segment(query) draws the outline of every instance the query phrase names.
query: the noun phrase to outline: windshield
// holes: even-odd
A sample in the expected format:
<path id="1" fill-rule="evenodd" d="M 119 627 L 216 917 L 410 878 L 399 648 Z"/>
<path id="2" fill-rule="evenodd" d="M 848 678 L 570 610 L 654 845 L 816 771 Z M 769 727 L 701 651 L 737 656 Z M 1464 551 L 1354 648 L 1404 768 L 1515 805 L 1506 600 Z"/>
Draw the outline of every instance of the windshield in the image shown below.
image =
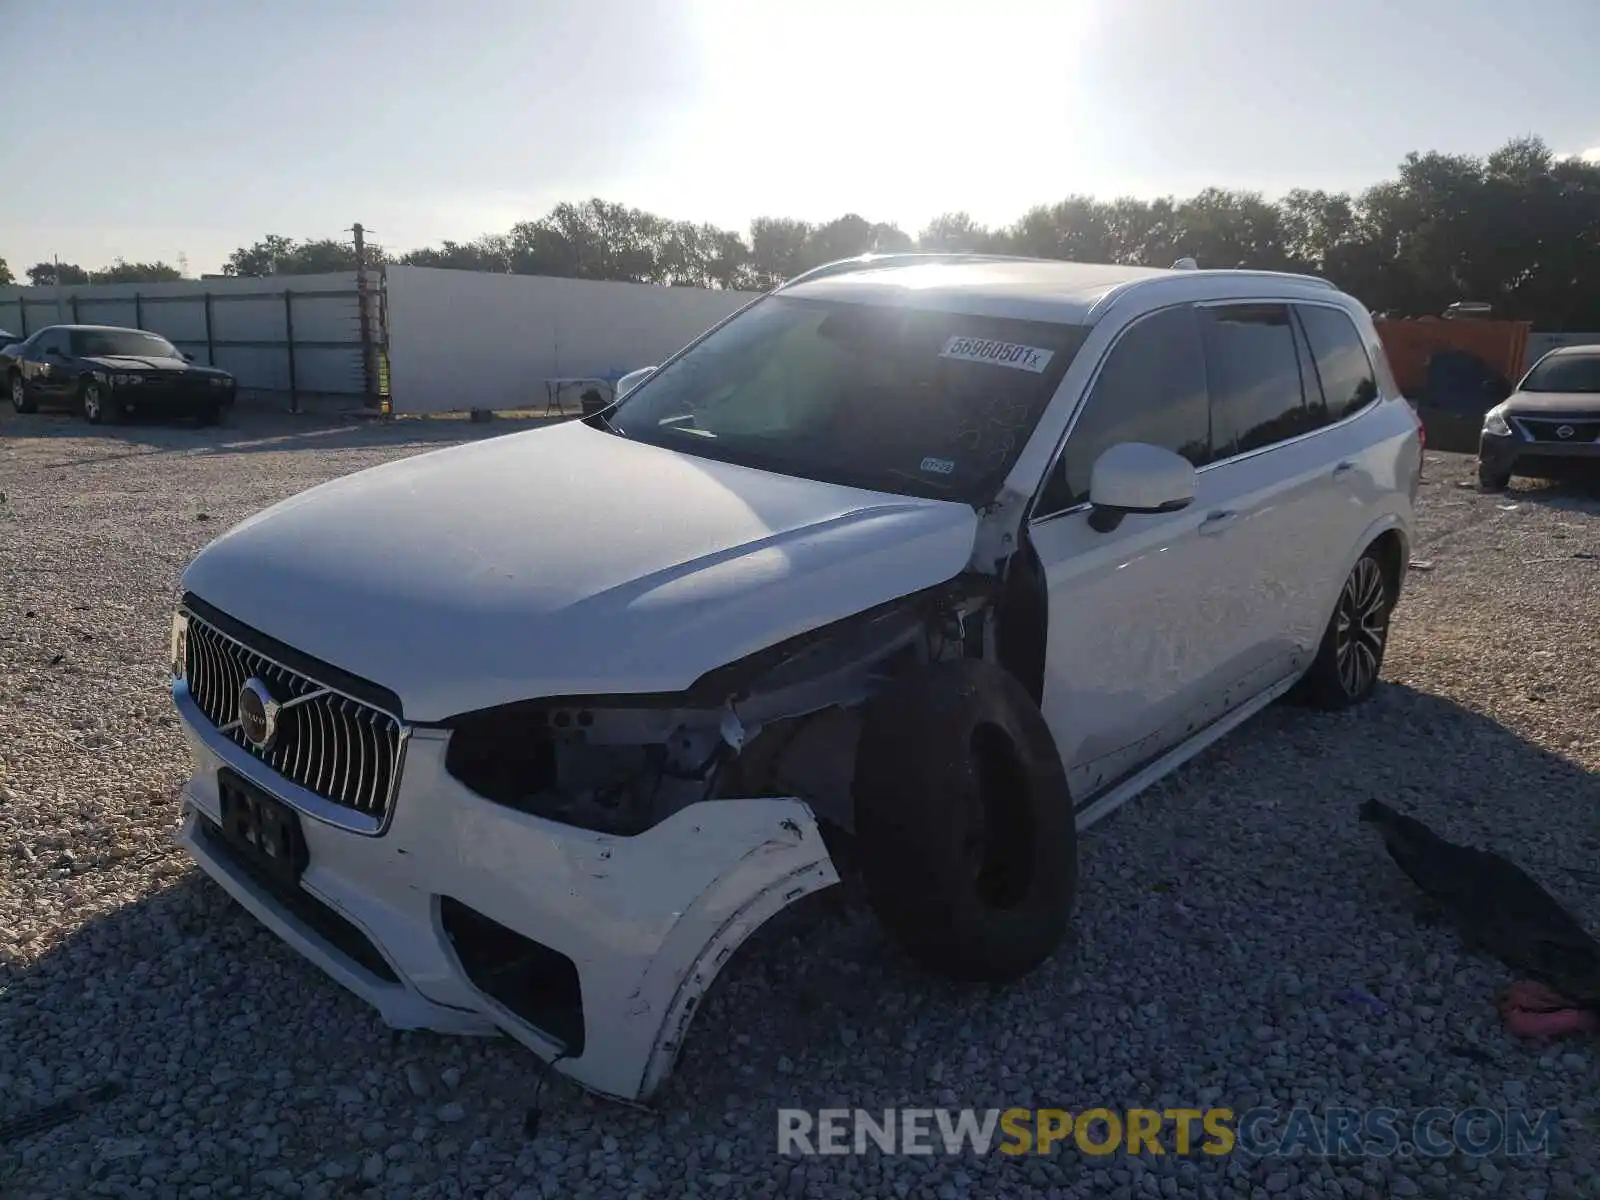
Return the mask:
<path id="1" fill-rule="evenodd" d="M 631 439 L 757 468 L 881 491 L 980 502 L 990 499 L 1024 445 L 1088 330 L 1080 326 L 998 319 L 907 308 L 817 301 L 778 296 L 761 301 L 636 387 L 608 417 L 612 429 Z"/>
<path id="2" fill-rule="evenodd" d="M 1600 393 L 1600 354 L 1551 357 L 1536 365 L 1524 380 L 1520 389 L 1524 391 L 1560 393 Z"/>
<path id="3" fill-rule="evenodd" d="M 71 333 L 73 353 L 79 356 L 119 356 L 176 358 L 181 356 L 172 344 L 158 335 L 136 331 L 114 330 L 76 330 Z"/>

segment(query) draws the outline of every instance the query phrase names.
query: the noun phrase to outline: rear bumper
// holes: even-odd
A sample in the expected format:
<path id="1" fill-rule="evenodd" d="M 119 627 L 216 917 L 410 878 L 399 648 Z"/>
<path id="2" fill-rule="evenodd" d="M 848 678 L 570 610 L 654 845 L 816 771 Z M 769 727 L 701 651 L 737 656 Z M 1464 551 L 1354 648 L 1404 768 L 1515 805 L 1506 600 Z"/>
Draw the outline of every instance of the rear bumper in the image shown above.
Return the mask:
<path id="1" fill-rule="evenodd" d="M 498 806 L 469 792 L 444 771 L 445 733 L 429 729 L 412 732 L 392 822 L 382 837 L 365 836 L 301 815 L 309 858 L 300 889 L 334 916 L 331 926 L 253 875 L 207 829 L 220 818 L 216 776 L 226 765 L 273 793 L 275 774 L 214 731 L 180 687 L 175 693 L 196 764 L 185 790 L 181 841 L 205 871 L 259 920 L 340 984 L 372 1004 L 390 1026 L 466 1034 L 507 1033 L 592 1091 L 624 1100 L 646 1101 L 671 1071 L 699 1000 L 733 950 L 770 917 L 795 900 L 839 880 L 808 806 L 795 799 L 719 800 L 692 805 L 635 838 L 591 833 Z M 486 964 L 481 942 L 465 937 L 463 919 L 477 929 L 497 927 L 538 944 L 516 964 Z M 545 965 L 506 984 L 507 971 L 527 970 L 529 963 Z M 571 974 L 570 997 L 559 985 Z"/>

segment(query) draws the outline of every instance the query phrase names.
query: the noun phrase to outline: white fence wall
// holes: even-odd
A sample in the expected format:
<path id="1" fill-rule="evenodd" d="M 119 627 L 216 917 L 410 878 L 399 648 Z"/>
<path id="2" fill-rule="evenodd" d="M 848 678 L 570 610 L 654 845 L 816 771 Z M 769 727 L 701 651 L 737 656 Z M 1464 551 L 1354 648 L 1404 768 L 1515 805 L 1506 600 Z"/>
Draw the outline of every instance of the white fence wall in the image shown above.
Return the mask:
<path id="1" fill-rule="evenodd" d="M 1531 367 L 1538 359 L 1551 350 L 1563 346 L 1600 344 L 1600 333 L 1544 333 L 1534 332 L 1529 335 L 1524 371 Z"/>
<path id="2" fill-rule="evenodd" d="M 364 386 L 360 348 L 359 310 L 354 272 L 312 275 L 194 280 L 160 283 L 114 284 L 0 288 L 0 327 L 14 333 L 31 332 L 49 324 L 76 323 L 141 327 L 163 335 L 201 362 L 232 371 L 243 388 L 288 392 L 290 388 L 289 321 L 284 300 L 285 290 L 293 293 L 294 386 L 303 393 L 361 393 Z M 206 328 L 207 294 L 211 295 L 211 336 L 209 350 Z"/>
<path id="3" fill-rule="evenodd" d="M 390 389 L 397 414 L 545 406 L 549 379 L 586 377 L 614 380 L 633 369 L 658 363 L 752 298 L 754 293 L 392 266 L 387 271 Z"/>

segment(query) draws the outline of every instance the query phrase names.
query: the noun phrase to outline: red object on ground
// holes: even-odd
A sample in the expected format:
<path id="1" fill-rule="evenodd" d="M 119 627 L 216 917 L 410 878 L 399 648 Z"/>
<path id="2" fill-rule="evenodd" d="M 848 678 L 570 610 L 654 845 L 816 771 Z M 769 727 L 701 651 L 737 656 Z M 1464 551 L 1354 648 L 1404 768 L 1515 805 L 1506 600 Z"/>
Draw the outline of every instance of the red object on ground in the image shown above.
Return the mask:
<path id="1" fill-rule="evenodd" d="M 1576 1003 L 1542 984 L 1524 981 L 1513 984 L 1499 997 L 1498 1008 L 1509 1031 L 1520 1036 L 1537 1036 L 1552 1037 L 1570 1033 L 1600 1032 L 1600 1012 Z"/>

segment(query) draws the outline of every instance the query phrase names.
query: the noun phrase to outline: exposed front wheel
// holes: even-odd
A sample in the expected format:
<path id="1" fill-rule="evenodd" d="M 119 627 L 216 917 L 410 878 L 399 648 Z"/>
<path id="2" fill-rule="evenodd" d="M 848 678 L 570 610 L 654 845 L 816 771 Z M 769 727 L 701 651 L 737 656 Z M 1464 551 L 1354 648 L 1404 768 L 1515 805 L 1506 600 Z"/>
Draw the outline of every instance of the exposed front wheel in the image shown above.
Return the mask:
<path id="1" fill-rule="evenodd" d="M 81 405 L 84 418 L 91 424 L 99 424 L 115 419 L 115 414 L 102 384 L 91 379 L 83 385 L 81 391 Z"/>
<path id="2" fill-rule="evenodd" d="M 1300 692 L 1311 705 L 1325 709 L 1342 709 L 1367 699 L 1376 688 L 1386 648 L 1391 612 L 1396 599 L 1392 584 L 1375 549 L 1369 548 L 1353 567 L 1344 584 L 1317 655 L 1301 683 Z"/>
<path id="3" fill-rule="evenodd" d="M 1512 472 L 1497 470 L 1480 460 L 1478 464 L 1478 482 L 1481 489 L 1487 492 L 1499 492 L 1504 490 L 1509 486 Z"/>
<path id="4" fill-rule="evenodd" d="M 27 414 L 36 411 L 36 402 L 28 394 L 26 385 L 20 373 L 13 373 L 10 378 L 9 387 L 11 403 L 15 411 L 20 414 Z"/>
<path id="5" fill-rule="evenodd" d="M 1066 936 L 1077 891 L 1076 817 L 1063 768 L 1048 726 L 1023 685 L 1002 667 L 965 657 L 937 664 L 899 678 L 867 704 L 856 758 L 854 791 L 859 858 L 869 900 L 889 934 L 925 969 L 960 981 L 1005 982 L 1025 975 L 1046 960 Z"/>

